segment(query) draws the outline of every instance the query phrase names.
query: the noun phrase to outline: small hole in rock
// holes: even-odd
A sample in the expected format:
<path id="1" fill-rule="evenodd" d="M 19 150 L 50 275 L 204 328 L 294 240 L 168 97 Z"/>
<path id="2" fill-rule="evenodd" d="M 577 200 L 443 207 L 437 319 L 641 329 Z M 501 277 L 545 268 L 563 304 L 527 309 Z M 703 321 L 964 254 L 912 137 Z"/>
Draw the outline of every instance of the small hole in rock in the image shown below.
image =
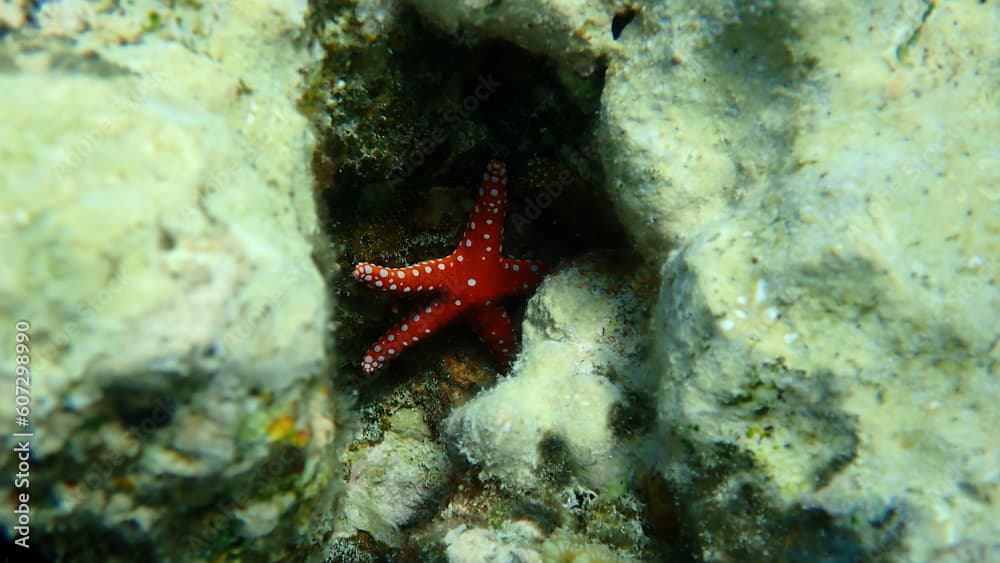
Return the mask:
<path id="1" fill-rule="evenodd" d="M 614 40 L 618 40 L 620 37 L 625 27 L 632 22 L 636 14 L 636 13 L 633 9 L 629 9 L 624 12 L 620 12 L 615 14 L 612 20 L 612 35 Z"/>

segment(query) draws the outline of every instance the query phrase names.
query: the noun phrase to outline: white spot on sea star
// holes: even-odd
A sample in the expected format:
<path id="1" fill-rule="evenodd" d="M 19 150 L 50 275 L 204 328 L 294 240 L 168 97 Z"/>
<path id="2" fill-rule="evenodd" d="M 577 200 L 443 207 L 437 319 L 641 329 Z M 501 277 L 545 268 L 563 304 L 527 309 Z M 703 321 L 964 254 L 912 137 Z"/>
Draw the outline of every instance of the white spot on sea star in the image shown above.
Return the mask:
<path id="1" fill-rule="evenodd" d="M 366 355 L 363 359 L 365 363 L 369 363 L 373 362 L 373 360 L 372 356 L 368 355 Z"/>
<path id="2" fill-rule="evenodd" d="M 487 233 L 483 235 L 483 238 L 486 240 L 490 239 L 490 235 Z"/>
<path id="3" fill-rule="evenodd" d="M 407 293 L 411 291 L 411 288 L 409 287 L 405 287 L 404 289 L 404 293 Z"/>
<path id="4" fill-rule="evenodd" d="M 493 176 L 489 179 L 494 183 L 499 182 L 499 178 L 497 176 Z M 491 190 L 491 195 L 495 195 L 495 190 Z"/>
<path id="5" fill-rule="evenodd" d="M 425 333 L 428 334 L 432 333 L 431 332 L 430 329 L 425 329 Z"/>
<path id="6" fill-rule="evenodd" d="M 375 345 L 372 349 L 376 352 L 380 352 L 382 351 L 382 347 L 379 345 Z"/>
<path id="7" fill-rule="evenodd" d="M 536 272 L 539 270 L 539 266 L 537 264 L 533 264 L 530 268 L 532 272 Z"/>
<path id="8" fill-rule="evenodd" d="M 490 195 L 495 197 L 496 196 L 499 194 L 498 190 L 494 188 L 490 190 Z"/>
<path id="9" fill-rule="evenodd" d="M 445 269 L 445 265 L 443 263 L 439 263 L 438 265 L 438 269 L 440 270 L 444 270 Z"/>
<path id="10" fill-rule="evenodd" d="M 466 247 L 471 247 L 472 243 L 471 239 L 466 239 L 465 244 Z"/>
<path id="11" fill-rule="evenodd" d="M 367 274 L 371 274 L 373 271 L 373 269 L 371 265 L 365 265 L 364 268 L 365 273 Z"/>
<path id="12" fill-rule="evenodd" d="M 457 306 L 461 306 L 462 304 L 461 300 L 457 299 L 454 302 L 455 305 Z"/>
<path id="13" fill-rule="evenodd" d="M 394 348 L 389 348 L 387 351 L 389 355 L 395 355 L 396 352 Z"/>
<path id="14" fill-rule="evenodd" d="M 469 228 L 471 229 L 469 230 L 474 230 L 475 228 L 475 222 L 470 222 Z"/>
<path id="15" fill-rule="evenodd" d="M 486 248 L 486 252 L 490 252 L 492 251 L 492 247 L 488 246 Z M 482 258 L 485 260 L 485 257 Z"/>
<path id="16" fill-rule="evenodd" d="M 383 286 L 383 282 L 380 280 L 378 281 L 376 281 L 375 284 L 376 287 L 381 287 Z"/>
<path id="17" fill-rule="evenodd" d="M 385 361 L 385 356 L 381 355 L 379 357 L 378 355 L 378 360 L 380 363 Z"/>
<path id="18" fill-rule="evenodd" d="M 372 280 L 372 276 L 370 275 L 366 275 L 364 278 L 365 281 L 370 281 Z"/>
<path id="19" fill-rule="evenodd" d="M 415 270 L 411 270 L 411 275 L 415 277 L 418 277 L 419 275 L 419 270 L 413 269 Z"/>
<path id="20" fill-rule="evenodd" d="M 419 315 L 415 315 L 412 317 L 412 321 L 415 322 L 419 321 L 420 320 L 420 316 Z"/>
<path id="21" fill-rule="evenodd" d="M 390 341 L 390 342 L 395 340 L 395 336 L 390 334 L 390 335 L 387 336 L 387 340 Z"/>
<path id="22" fill-rule="evenodd" d="M 401 279 L 405 278 L 405 273 L 404 271 L 400 271 L 398 272 L 397 273 L 397 277 Z"/>
<path id="23" fill-rule="evenodd" d="M 486 219 L 485 223 L 488 225 L 492 225 L 493 224 L 493 220 L 491 219 Z"/>
<path id="24" fill-rule="evenodd" d="M 499 339 L 501 340 L 498 340 L 499 345 L 500 344 L 504 344 L 504 340 L 503 339 Z"/>
<path id="25" fill-rule="evenodd" d="M 426 273 L 431 273 L 432 269 L 430 266 L 425 266 L 424 270 L 425 270 Z"/>
<path id="26" fill-rule="evenodd" d="M 471 287 L 474 287 L 477 283 L 477 281 L 473 278 L 471 278 L 467 280 L 467 284 Z"/>
<path id="27" fill-rule="evenodd" d="M 406 332 L 408 329 L 408 325 L 406 324 L 404 324 L 400 326 L 400 330 L 404 332 Z"/>
<path id="28" fill-rule="evenodd" d="M 415 336 L 412 339 L 413 342 L 415 342 L 419 341 L 419 338 Z"/>
<path id="29" fill-rule="evenodd" d="M 464 261 L 464 256 L 460 255 L 458 255 L 456 259 L 460 262 Z"/>
<path id="30" fill-rule="evenodd" d="M 515 264 L 511 266 L 514 272 L 519 271 L 520 268 L 519 265 Z"/>
<path id="31" fill-rule="evenodd" d="M 432 312 L 432 308 L 430 307 L 426 307 L 425 309 L 425 313 L 430 313 Z"/>
<path id="32" fill-rule="evenodd" d="M 395 290 L 397 289 L 397 285 L 395 284 L 391 284 L 389 287 L 390 290 Z"/>
<path id="33" fill-rule="evenodd" d="M 388 271 L 385 269 L 381 269 L 379 273 L 380 277 L 384 278 L 388 276 Z"/>

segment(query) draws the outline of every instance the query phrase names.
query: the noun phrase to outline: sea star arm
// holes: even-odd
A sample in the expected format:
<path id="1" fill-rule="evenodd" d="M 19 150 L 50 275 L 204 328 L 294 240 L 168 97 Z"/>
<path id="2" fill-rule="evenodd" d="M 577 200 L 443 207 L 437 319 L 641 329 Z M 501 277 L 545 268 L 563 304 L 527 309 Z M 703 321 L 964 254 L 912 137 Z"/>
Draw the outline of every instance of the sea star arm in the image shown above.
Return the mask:
<path id="1" fill-rule="evenodd" d="M 373 373 L 410 346 L 431 335 L 450 322 L 464 310 L 460 301 L 448 302 L 441 300 L 437 300 L 428 305 L 417 308 L 389 330 L 370 347 L 363 358 L 361 366 L 363 372 L 367 374 Z"/>
<path id="2" fill-rule="evenodd" d="M 547 265 L 540 261 L 532 260 L 521 260 L 504 258 L 502 262 L 504 266 L 504 280 L 507 287 L 503 288 L 505 295 L 521 293 L 537 286 L 541 281 L 548 269 Z"/>
<path id="3" fill-rule="evenodd" d="M 382 291 L 401 294 L 415 292 L 419 293 L 437 289 L 441 286 L 440 274 L 448 265 L 449 259 L 430 260 L 399 268 L 388 267 L 366 262 L 358 263 L 351 274 L 355 279 L 369 286 Z"/>
<path id="4" fill-rule="evenodd" d="M 483 259 L 491 255 L 499 258 L 501 254 L 502 238 L 507 199 L 507 173 L 506 166 L 498 161 L 491 160 L 483 177 L 473 209 L 463 237 L 455 253 L 460 261 L 469 258 Z"/>
<path id="5" fill-rule="evenodd" d="M 515 333 L 510 319 L 504 307 L 497 304 L 493 304 L 480 308 L 468 316 L 470 326 L 477 334 L 490 348 L 494 356 L 500 364 L 507 365 L 513 360 L 515 345 Z"/>

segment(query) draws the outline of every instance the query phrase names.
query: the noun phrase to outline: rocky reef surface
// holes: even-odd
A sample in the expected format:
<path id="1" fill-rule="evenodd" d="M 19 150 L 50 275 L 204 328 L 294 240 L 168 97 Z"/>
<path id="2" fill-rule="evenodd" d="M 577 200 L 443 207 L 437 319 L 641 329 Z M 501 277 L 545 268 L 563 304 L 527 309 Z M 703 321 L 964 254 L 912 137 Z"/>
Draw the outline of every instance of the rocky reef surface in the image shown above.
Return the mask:
<path id="1" fill-rule="evenodd" d="M 1000 21 L 997 7 L 984 4 L 897 2 L 871 7 L 845 3 L 753 2 L 670 2 L 632 6 L 607 2 L 552 2 L 531 12 L 519 1 L 486 8 L 479 2 L 416 2 L 418 12 L 471 45 L 501 37 L 562 66 L 564 74 L 587 74 L 581 53 L 606 65 L 594 142 L 605 176 L 602 182 L 636 251 L 661 267 L 661 288 L 648 330 L 641 323 L 632 343 L 647 346 L 649 354 L 616 367 L 629 377 L 594 376 L 580 349 L 562 350 L 588 326 L 585 318 L 572 318 L 549 338 L 536 338 L 533 327 L 551 320 L 544 300 L 565 299 L 567 310 L 592 311 L 611 293 L 548 292 L 566 273 L 557 274 L 536 296 L 526 314 L 524 350 L 510 377 L 453 412 L 444 427 L 462 455 L 487 478 L 514 489 L 550 485 L 540 435 L 556 435 L 578 481 L 603 492 L 615 489 L 597 476 L 629 474 L 635 489 L 645 469 L 665 481 L 663 500 L 676 505 L 687 534 L 697 536 L 696 557 L 707 560 L 749 560 L 780 552 L 791 558 L 941 560 L 996 556 L 1000 448 L 988 430 L 997 424 L 997 327 L 998 187 L 1000 183 L 996 60 L 1000 43 L 988 30 Z M 637 445 L 614 440 L 607 412 L 630 391 L 655 403 L 655 428 Z M 477 535 L 468 545 L 521 546 L 510 534 Z M 556 421 L 578 401 L 589 407 L 567 430 Z M 574 374 L 564 390 L 560 373 Z"/>
<path id="2" fill-rule="evenodd" d="M 5 3 L 0 51 L 0 139 L 0 229 L 4 250 L 0 287 L 5 391 L 0 413 L 6 425 L 15 419 L 13 389 L 15 320 L 30 322 L 30 415 L 30 471 L 23 487 L 13 487 L 19 459 L 4 456 L 0 521 L 12 541 L 30 532 L 30 548 L 51 558 L 86 560 L 204 560 L 220 557 L 278 557 L 315 541 L 334 491 L 331 450 L 335 434 L 329 381 L 324 375 L 328 307 L 324 281 L 310 257 L 318 231 L 309 161 L 315 138 L 295 106 L 302 83 L 297 69 L 313 58 L 300 42 L 306 5 L 282 2 L 138 3 L 131 5 L 69 1 L 44 3 L 34 12 L 25 3 Z M 5 435 L 6 451 L 24 441 Z M 13 512 L 24 503 L 29 514 Z"/>
<path id="3" fill-rule="evenodd" d="M 5 101 L 0 150 L 1 336 L 13 344 L 18 319 L 32 323 L 30 530 L 45 553 L 114 561 L 140 552 L 169 561 L 270 556 L 329 561 L 976 561 L 1000 558 L 1000 427 L 999 330 L 1000 182 L 1000 6 L 993 2 L 695 2 L 388 0 L 285 2 L 5 2 L 0 8 L 0 99 Z M 556 264 L 522 312 L 523 349 L 503 375 L 471 338 L 448 332 L 421 344 L 373 381 L 358 382 L 356 355 L 396 304 L 363 295 L 342 273 L 354 260 L 408 263 L 451 248 L 469 209 L 464 200 L 485 158 L 508 159 L 512 195 L 505 249 Z M 0 523 L 16 539 L 18 490 L 5 483 Z M 0 368 L 14 378 L 14 345 L 0 348 Z M 15 420 L 14 402 L 2 402 L 0 418 Z M 17 458 L 7 457 L 1 470 L 16 474 Z"/>

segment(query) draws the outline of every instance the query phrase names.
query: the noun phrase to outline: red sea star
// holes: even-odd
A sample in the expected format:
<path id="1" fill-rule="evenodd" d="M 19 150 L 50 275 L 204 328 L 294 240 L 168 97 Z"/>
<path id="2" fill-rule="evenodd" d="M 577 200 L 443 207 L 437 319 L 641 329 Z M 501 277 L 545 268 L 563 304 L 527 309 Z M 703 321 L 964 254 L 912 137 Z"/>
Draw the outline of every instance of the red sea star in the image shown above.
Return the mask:
<path id="1" fill-rule="evenodd" d="M 361 367 L 366 374 L 372 373 L 410 346 L 460 317 L 464 319 L 489 347 L 500 363 L 507 364 L 513 359 L 515 333 L 505 308 L 496 302 L 501 299 L 528 292 L 539 284 L 547 268 L 539 261 L 507 259 L 502 256 L 501 247 L 506 206 L 507 171 L 503 162 L 489 161 L 464 237 L 454 252 L 443 258 L 421 262 L 400 268 L 394 268 L 362 262 L 354 268 L 353 277 L 374 288 L 398 294 L 437 292 L 441 296 L 429 304 L 418 308 L 393 327 L 371 346 L 362 360 Z"/>

